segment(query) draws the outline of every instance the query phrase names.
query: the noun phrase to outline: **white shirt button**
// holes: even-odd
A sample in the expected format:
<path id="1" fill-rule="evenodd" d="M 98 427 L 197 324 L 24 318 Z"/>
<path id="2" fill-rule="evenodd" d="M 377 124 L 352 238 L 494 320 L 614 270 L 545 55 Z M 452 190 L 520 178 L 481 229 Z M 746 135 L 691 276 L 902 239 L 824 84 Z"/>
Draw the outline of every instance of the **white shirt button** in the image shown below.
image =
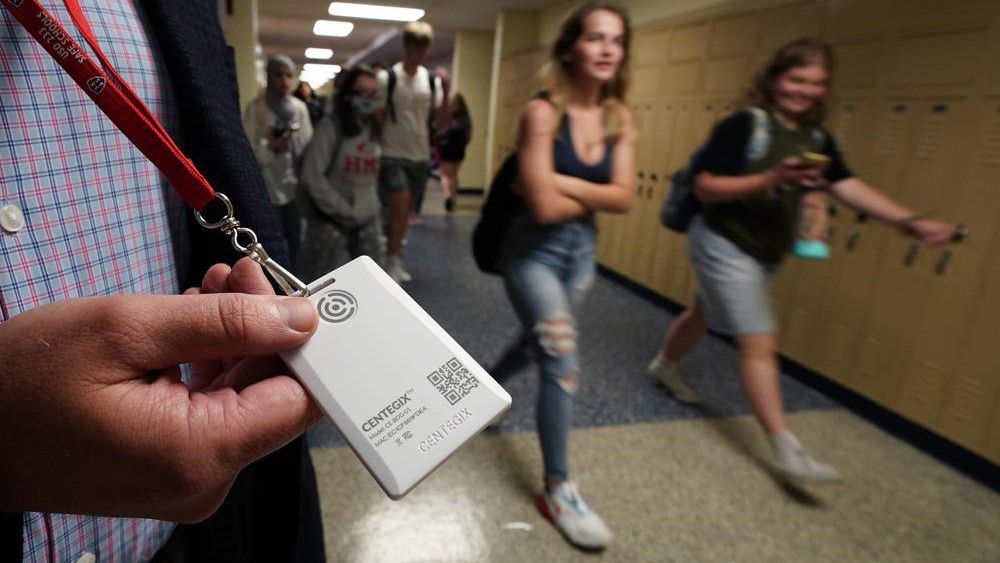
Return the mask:
<path id="1" fill-rule="evenodd" d="M 83 552 L 81 556 L 77 559 L 77 563 L 96 563 L 97 559 L 95 554 L 90 552 Z"/>
<path id="2" fill-rule="evenodd" d="M 5 205 L 0 208 L 0 226 L 6 231 L 10 233 L 15 233 L 21 230 L 25 225 L 25 219 L 21 210 L 16 205 Z"/>

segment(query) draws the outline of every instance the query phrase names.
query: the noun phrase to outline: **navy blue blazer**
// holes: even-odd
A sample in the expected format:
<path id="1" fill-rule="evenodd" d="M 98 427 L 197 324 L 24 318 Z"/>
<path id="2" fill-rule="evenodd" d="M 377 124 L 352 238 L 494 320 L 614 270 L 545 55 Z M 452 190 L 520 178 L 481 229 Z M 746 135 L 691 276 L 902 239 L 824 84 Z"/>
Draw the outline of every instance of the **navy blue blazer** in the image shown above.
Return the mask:
<path id="1" fill-rule="evenodd" d="M 233 51 L 224 41 L 215 0 L 145 0 L 139 4 L 160 47 L 174 89 L 181 130 L 179 145 L 214 187 L 231 198 L 240 221 L 254 230 L 272 257 L 283 264 L 289 264 L 287 246 L 268 197 L 260 171 L 242 127 Z M 314 472 L 304 439 L 300 437 L 285 447 L 242 470 L 220 510 L 201 524 L 180 526 L 177 533 L 185 538 L 187 561 L 325 561 L 324 546 Z M 208 231 L 196 225 L 190 213 L 190 261 L 182 287 L 197 286 L 208 267 L 219 262 L 233 263 L 241 257 L 219 231 Z M 21 561 L 22 514 L 0 513 L 0 561 Z"/>

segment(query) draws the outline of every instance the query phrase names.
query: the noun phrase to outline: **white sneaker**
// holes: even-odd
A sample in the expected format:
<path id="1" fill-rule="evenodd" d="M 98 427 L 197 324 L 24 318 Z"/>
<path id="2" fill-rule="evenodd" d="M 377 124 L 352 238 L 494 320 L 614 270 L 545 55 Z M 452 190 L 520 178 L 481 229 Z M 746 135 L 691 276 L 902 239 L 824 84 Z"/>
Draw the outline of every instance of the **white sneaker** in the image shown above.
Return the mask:
<path id="1" fill-rule="evenodd" d="M 834 483 L 842 480 L 838 471 L 830 465 L 819 461 L 809 455 L 799 441 L 790 433 L 782 435 L 771 436 L 775 457 L 774 467 L 780 474 L 789 479 L 795 481 L 815 483 Z"/>
<path id="2" fill-rule="evenodd" d="M 396 283 L 400 284 L 412 281 L 412 276 L 403 266 L 401 258 L 397 256 L 388 256 L 386 262 L 387 266 L 386 271 Z"/>
<path id="3" fill-rule="evenodd" d="M 677 363 L 666 359 L 662 354 L 658 354 L 650 364 L 647 370 L 647 374 L 656 382 L 664 387 L 677 401 L 687 404 L 697 404 L 701 403 L 701 399 L 697 393 L 684 381 L 679 372 Z"/>
<path id="4" fill-rule="evenodd" d="M 591 550 L 599 550 L 604 548 L 612 541 L 613 534 L 601 518 L 589 508 L 580 494 L 577 485 L 571 481 L 565 481 L 556 486 L 552 492 L 539 494 L 536 498 L 536 503 L 541 513 L 575 546 Z"/>

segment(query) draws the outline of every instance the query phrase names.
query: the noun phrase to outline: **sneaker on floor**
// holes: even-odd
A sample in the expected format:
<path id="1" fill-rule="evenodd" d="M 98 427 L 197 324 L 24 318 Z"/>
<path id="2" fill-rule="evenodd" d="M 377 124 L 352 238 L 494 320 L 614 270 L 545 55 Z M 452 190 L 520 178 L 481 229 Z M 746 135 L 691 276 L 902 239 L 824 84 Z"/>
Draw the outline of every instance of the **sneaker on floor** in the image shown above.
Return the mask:
<path id="1" fill-rule="evenodd" d="M 647 370 L 647 374 L 657 383 L 661 385 L 678 401 L 682 403 L 691 405 L 700 403 L 701 399 L 697 393 L 684 381 L 679 372 L 678 364 L 667 359 L 660 353 L 650 364 Z"/>
<path id="2" fill-rule="evenodd" d="M 400 284 L 412 281 L 412 276 L 405 268 L 400 257 L 396 256 L 388 256 L 386 259 L 386 271 L 396 283 Z"/>
<path id="3" fill-rule="evenodd" d="M 536 503 L 541 513 L 575 546 L 590 550 L 604 549 L 612 540 L 613 534 L 601 518 L 592 510 L 587 505 L 579 492 L 577 485 L 571 481 L 565 481 L 556 486 L 551 492 L 539 494 L 536 498 Z"/>
<path id="4" fill-rule="evenodd" d="M 809 455 L 795 437 L 789 433 L 784 436 L 779 435 L 771 438 L 774 449 L 775 460 L 774 467 L 782 476 L 793 481 L 815 483 L 833 483 L 841 481 L 841 477 L 838 471 L 830 465 L 819 461 Z"/>
<path id="5" fill-rule="evenodd" d="M 452 213 L 454 211 L 456 202 L 456 196 L 451 196 L 445 200 L 444 205 L 445 209 L 448 213 Z"/>

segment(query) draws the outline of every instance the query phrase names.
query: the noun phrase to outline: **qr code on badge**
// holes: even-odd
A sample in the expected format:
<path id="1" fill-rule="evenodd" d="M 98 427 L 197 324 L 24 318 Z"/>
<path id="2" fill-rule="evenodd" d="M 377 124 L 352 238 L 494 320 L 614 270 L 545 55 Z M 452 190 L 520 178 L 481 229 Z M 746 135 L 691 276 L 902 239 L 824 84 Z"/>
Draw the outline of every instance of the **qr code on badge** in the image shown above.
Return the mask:
<path id="1" fill-rule="evenodd" d="M 435 371 L 427 376 L 428 381 L 433 385 L 450 404 L 454 405 L 479 385 L 479 381 L 473 376 L 469 370 L 462 365 L 460 361 L 453 357 Z"/>

